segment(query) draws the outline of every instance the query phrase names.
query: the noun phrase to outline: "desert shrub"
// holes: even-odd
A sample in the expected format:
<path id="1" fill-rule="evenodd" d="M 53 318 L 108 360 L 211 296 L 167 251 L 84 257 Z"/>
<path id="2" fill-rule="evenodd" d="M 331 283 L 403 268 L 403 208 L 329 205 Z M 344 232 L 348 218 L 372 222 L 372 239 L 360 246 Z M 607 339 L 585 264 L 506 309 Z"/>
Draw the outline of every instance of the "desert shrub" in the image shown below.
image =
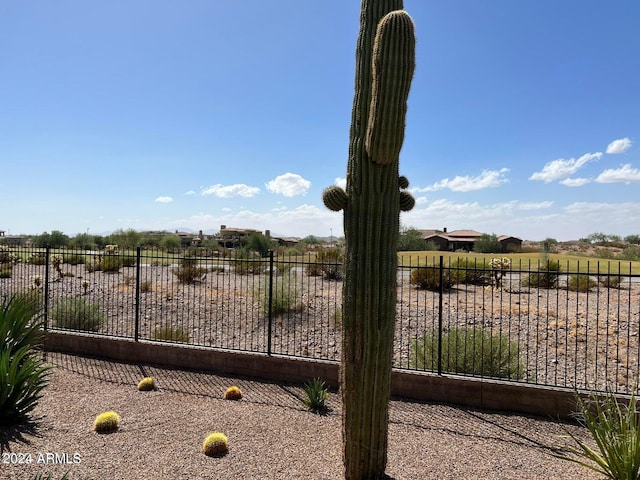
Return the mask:
<path id="1" fill-rule="evenodd" d="M 527 277 L 522 280 L 523 285 L 525 286 L 541 288 L 556 288 L 558 285 L 558 280 L 561 269 L 559 260 L 548 260 L 539 268 L 538 272 L 533 272 Z"/>
<path id="2" fill-rule="evenodd" d="M 2 264 L 4 265 L 0 265 L 0 279 L 2 279 L 11 278 L 13 270 L 13 265 L 11 264 Z"/>
<path id="3" fill-rule="evenodd" d="M 63 298 L 56 303 L 51 310 L 50 315 L 54 326 L 58 328 L 67 329 L 97 332 L 106 322 L 106 314 L 101 311 L 98 304 L 91 303 L 81 298 Z"/>
<path id="4" fill-rule="evenodd" d="M 228 438 L 223 433 L 215 432 L 208 435 L 203 442 L 202 446 L 202 450 L 205 455 L 212 457 L 218 457 L 223 456 L 227 453 L 228 449 Z"/>
<path id="5" fill-rule="evenodd" d="M 586 399 L 576 394 L 577 399 L 578 411 L 576 416 L 580 424 L 587 428 L 595 444 L 595 448 L 588 442 L 570 432 L 568 434 L 578 446 L 577 448 L 567 448 L 567 454 L 558 454 L 557 457 L 579 464 L 598 473 L 611 480 L 637 480 L 640 476 L 640 419 L 638 413 L 637 397 L 633 393 L 626 404 L 621 403 L 613 392 L 608 391 L 603 397 L 593 393 Z"/>
<path id="6" fill-rule="evenodd" d="M 136 261 L 136 256 L 132 255 L 125 255 L 120 257 L 122 267 L 135 267 L 136 265 L 137 259 Z"/>
<path id="7" fill-rule="evenodd" d="M 264 313 L 268 314 L 271 307 L 271 312 L 277 315 L 292 312 L 298 312 L 303 310 L 304 306 L 301 299 L 301 288 L 297 283 L 294 275 L 288 275 L 277 278 L 274 282 L 272 291 L 271 306 L 269 305 L 269 298 L 268 293 L 260 290 L 259 297 Z"/>
<path id="8" fill-rule="evenodd" d="M 97 416 L 94 422 L 93 428 L 96 432 L 101 433 L 110 433 L 115 431 L 119 428 L 120 418 L 119 414 L 114 411 L 107 411 Z"/>
<path id="9" fill-rule="evenodd" d="M 498 378 L 521 379 L 525 377 L 526 368 L 520 361 L 518 344 L 504 334 L 494 334 L 488 330 L 472 328 L 452 328 L 443 333 L 442 340 L 442 370 L 446 372 L 484 376 Z M 435 334 L 425 336 L 418 339 L 413 343 L 410 361 L 411 366 L 417 369 L 434 371 L 438 369 L 438 339 Z"/>
<path id="10" fill-rule="evenodd" d="M 198 266 L 196 258 L 187 258 L 189 257 L 183 259 L 181 266 L 174 270 L 173 272 L 181 283 L 195 283 L 203 279 L 203 277 L 207 272 L 206 268 Z"/>
<path id="11" fill-rule="evenodd" d="M 248 275 L 250 274 L 257 275 L 265 273 L 268 264 L 265 261 L 255 257 L 251 252 L 245 249 L 239 249 L 236 254 L 236 258 L 232 263 L 235 273 L 241 275 Z"/>
<path id="12" fill-rule="evenodd" d="M 0 349 L 0 425 L 4 426 L 21 423 L 35 407 L 41 396 L 42 391 L 48 383 L 48 376 L 50 367 L 46 366 L 43 359 L 37 354 L 42 342 L 42 335 L 43 321 L 38 304 L 27 295 L 14 295 L 3 302 L 0 306 L 0 337 L 2 341 Z"/>
<path id="13" fill-rule="evenodd" d="M 620 288 L 622 281 L 622 276 L 618 275 L 607 275 L 599 277 L 599 282 L 603 287 L 608 288 Z"/>
<path id="14" fill-rule="evenodd" d="M 598 283 L 588 275 L 576 274 L 572 274 L 569 278 L 567 285 L 568 290 L 572 291 L 581 292 L 586 292 L 596 287 Z"/>
<path id="15" fill-rule="evenodd" d="M 328 397 L 328 390 L 325 386 L 325 382 L 318 378 L 315 378 L 305 383 L 304 388 L 305 396 L 303 400 L 304 405 L 311 410 L 318 413 L 324 412 L 327 410 L 326 401 Z"/>
<path id="16" fill-rule="evenodd" d="M 629 245 L 620 253 L 618 257 L 620 260 L 631 261 L 640 261 L 640 245 Z"/>
<path id="17" fill-rule="evenodd" d="M 32 265 L 46 265 L 47 262 L 45 253 L 41 252 L 37 253 L 34 253 L 29 256 L 26 262 Z"/>
<path id="18" fill-rule="evenodd" d="M 317 251 L 315 262 L 307 264 L 305 267 L 305 272 L 310 276 L 318 276 L 322 275 L 326 280 L 342 280 L 344 271 L 343 262 L 343 253 L 342 249 L 336 248 L 328 248 Z"/>
<path id="19" fill-rule="evenodd" d="M 85 263 L 85 256 L 76 254 L 66 254 L 64 255 L 63 256 L 63 263 L 70 265 L 74 265 L 83 264 Z"/>
<path id="20" fill-rule="evenodd" d="M 112 255 L 106 255 L 101 258 L 100 262 L 100 266 L 99 270 L 108 273 L 118 273 L 123 266 L 123 257 Z"/>
<path id="21" fill-rule="evenodd" d="M 433 290 L 438 290 L 441 288 L 440 273 L 440 269 L 437 267 L 419 267 L 412 270 L 411 273 L 410 283 L 420 289 Z M 456 280 L 454 275 L 451 270 L 445 269 L 442 272 L 442 289 L 450 289 L 455 284 Z"/>
<path id="22" fill-rule="evenodd" d="M 476 285 L 486 285 L 491 283 L 491 270 L 485 263 L 478 263 L 471 259 L 462 257 L 459 257 L 450 264 L 451 269 L 450 274 L 456 281 L 456 283 Z"/>
<path id="23" fill-rule="evenodd" d="M 189 334 L 181 327 L 174 327 L 169 325 L 169 326 L 158 327 L 154 330 L 153 337 L 156 340 L 187 343 L 189 342 Z"/>
<path id="24" fill-rule="evenodd" d="M 147 280 L 140 283 L 140 292 L 145 293 L 151 292 L 153 289 L 153 285 L 151 281 L 150 281 Z"/>

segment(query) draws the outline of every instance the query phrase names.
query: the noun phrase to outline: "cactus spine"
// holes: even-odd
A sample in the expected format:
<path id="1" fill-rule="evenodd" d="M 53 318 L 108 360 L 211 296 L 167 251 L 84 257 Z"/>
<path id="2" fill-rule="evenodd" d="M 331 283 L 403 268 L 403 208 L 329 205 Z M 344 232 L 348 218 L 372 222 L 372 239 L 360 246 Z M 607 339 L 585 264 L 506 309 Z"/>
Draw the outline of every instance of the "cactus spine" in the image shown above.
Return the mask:
<path id="1" fill-rule="evenodd" d="M 403 8 L 403 0 L 362 0 L 359 35 L 356 50 L 356 77 L 350 139 L 346 192 L 335 186 L 327 188 L 323 195 L 324 204 L 333 211 L 343 210 L 345 237 L 345 278 L 343 290 L 343 323 L 342 356 L 340 379 L 343 402 L 343 456 L 346 480 L 384 478 L 387 459 L 388 409 L 396 309 L 397 246 L 399 233 L 399 213 L 413 208 L 414 200 L 405 189 L 409 186 L 407 178 L 399 176 L 399 153 L 403 142 L 407 99 L 415 65 L 415 40 L 413 22 Z"/>

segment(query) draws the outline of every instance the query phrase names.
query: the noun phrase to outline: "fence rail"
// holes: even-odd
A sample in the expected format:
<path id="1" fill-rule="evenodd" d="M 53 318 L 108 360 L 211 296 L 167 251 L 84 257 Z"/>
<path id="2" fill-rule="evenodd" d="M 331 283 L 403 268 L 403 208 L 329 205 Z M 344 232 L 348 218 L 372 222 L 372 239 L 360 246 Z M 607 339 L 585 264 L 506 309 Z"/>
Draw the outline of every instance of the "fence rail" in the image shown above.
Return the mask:
<path id="1" fill-rule="evenodd" d="M 206 251 L 176 254 L 138 249 L 116 253 L 17 247 L 0 250 L 0 300 L 16 293 L 39 292 L 47 329 L 90 332 L 100 335 L 155 341 L 188 343 L 199 346 L 313 358 L 336 361 L 340 358 L 342 288 L 340 263 L 321 260 L 313 254 L 286 257 L 270 255 L 266 258 L 223 258 Z M 433 256 L 403 258 L 398 269 L 397 311 L 394 364 L 396 368 L 501 378 L 517 382 L 629 393 L 637 388 L 639 376 L 640 275 L 632 274 L 631 264 L 583 261 L 569 272 L 570 264 L 520 262 L 506 267 Z"/>

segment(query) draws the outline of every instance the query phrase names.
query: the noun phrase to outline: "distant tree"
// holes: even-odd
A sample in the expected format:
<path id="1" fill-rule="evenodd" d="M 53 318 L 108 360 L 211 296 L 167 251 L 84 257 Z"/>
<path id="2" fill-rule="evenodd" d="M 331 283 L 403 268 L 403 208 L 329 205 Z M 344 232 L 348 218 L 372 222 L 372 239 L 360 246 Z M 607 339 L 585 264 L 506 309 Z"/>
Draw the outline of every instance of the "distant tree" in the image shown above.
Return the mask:
<path id="1" fill-rule="evenodd" d="M 325 243 L 324 241 L 312 235 L 309 235 L 301 239 L 299 243 L 302 244 L 306 246 L 313 246 Z"/>
<path id="2" fill-rule="evenodd" d="M 631 244 L 635 244 L 636 245 L 640 244 L 640 235 L 636 234 L 632 234 L 634 235 L 629 235 L 625 237 L 624 238 L 625 241 Z"/>
<path id="3" fill-rule="evenodd" d="M 49 246 L 55 248 L 69 246 L 70 238 L 62 232 L 54 229 L 51 233 L 45 232 L 40 235 L 32 236 L 32 243 L 37 247 L 44 247 Z"/>
<path id="4" fill-rule="evenodd" d="M 558 241 L 554 238 L 546 238 L 543 242 L 543 251 L 544 251 L 548 253 L 552 251 L 558 244 Z"/>
<path id="5" fill-rule="evenodd" d="M 108 236 L 108 244 L 113 244 L 117 245 L 122 248 L 134 248 L 141 245 L 142 237 L 140 233 L 132 229 L 125 230 L 119 229 L 114 232 Z"/>
<path id="6" fill-rule="evenodd" d="M 608 236 L 605 234 L 600 232 L 596 232 L 589 235 L 587 238 L 591 243 L 603 243 L 607 241 Z"/>
<path id="7" fill-rule="evenodd" d="M 168 252 L 174 253 L 180 250 L 181 246 L 181 240 L 179 236 L 174 234 L 167 234 L 162 237 L 158 243 L 158 246 Z"/>
<path id="8" fill-rule="evenodd" d="M 398 251 L 422 251 L 426 249 L 426 244 L 421 232 L 413 227 L 401 228 L 398 240 Z"/>
<path id="9" fill-rule="evenodd" d="M 277 245 L 277 243 L 269 237 L 259 233 L 254 233 L 247 238 L 246 242 L 243 246 L 247 248 L 248 250 L 258 252 L 262 258 L 263 257 L 267 256 L 269 250 L 274 249 Z"/>
<path id="10" fill-rule="evenodd" d="M 78 234 L 70 239 L 69 246 L 75 248 L 88 250 L 93 249 L 97 246 L 94 240 L 94 237 L 86 233 Z"/>
<path id="11" fill-rule="evenodd" d="M 473 251 L 479 253 L 499 253 L 502 251 L 502 247 L 496 235 L 494 234 L 484 234 L 477 239 L 474 243 Z"/>

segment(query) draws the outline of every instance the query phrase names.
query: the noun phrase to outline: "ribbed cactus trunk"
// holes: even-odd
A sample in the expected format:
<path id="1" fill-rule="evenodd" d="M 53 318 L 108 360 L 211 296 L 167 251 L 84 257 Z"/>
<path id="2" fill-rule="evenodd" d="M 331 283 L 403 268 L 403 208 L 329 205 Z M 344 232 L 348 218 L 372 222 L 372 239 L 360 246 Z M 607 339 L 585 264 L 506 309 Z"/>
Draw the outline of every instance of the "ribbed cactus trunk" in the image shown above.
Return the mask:
<path id="1" fill-rule="evenodd" d="M 343 454 L 346 480 L 384 479 L 387 460 L 388 412 L 396 310 L 397 249 L 400 211 L 413 208 L 414 200 L 405 190 L 409 182 L 399 175 L 399 154 L 403 141 L 407 99 L 415 63 L 415 39 L 412 19 L 402 10 L 402 0 L 362 0 L 360 32 L 356 52 L 356 76 L 349 151 L 346 192 L 335 186 L 325 190 L 323 197 L 327 207 L 333 210 L 344 210 L 345 250 L 345 276 L 343 294 L 343 321 L 342 356 L 340 380 L 343 403 Z"/>

